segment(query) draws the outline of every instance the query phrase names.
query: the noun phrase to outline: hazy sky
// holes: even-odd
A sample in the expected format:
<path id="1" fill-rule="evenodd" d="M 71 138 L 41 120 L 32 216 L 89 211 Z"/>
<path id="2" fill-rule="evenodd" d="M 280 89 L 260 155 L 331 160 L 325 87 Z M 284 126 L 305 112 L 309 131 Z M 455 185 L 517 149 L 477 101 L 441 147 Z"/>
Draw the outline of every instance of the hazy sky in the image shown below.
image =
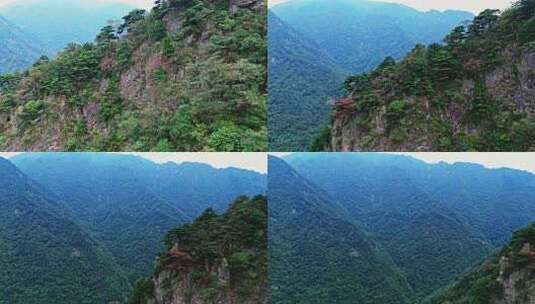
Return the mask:
<path id="1" fill-rule="evenodd" d="M 533 173 L 535 173 L 535 153 L 391 153 L 394 154 L 402 154 L 411 156 L 429 163 L 435 163 L 444 162 L 448 163 L 463 162 L 477 163 L 489 168 L 499 168 L 504 167 L 526 171 Z"/>
<path id="2" fill-rule="evenodd" d="M 387 153 L 390 154 L 397 154 L 408 155 L 426 162 L 434 164 L 440 162 L 444 162 L 452 164 L 458 162 L 466 162 L 480 164 L 488 168 L 501 168 L 503 167 L 527 171 L 535 174 L 535 153 L 441 153 L 435 152 L 437 153 Z M 276 156 L 281 157 L 292 153 L 269 153 Z"/>
<path id="3" fill-rule="evenodd" d="M 150 8 L 154 5 L 154 0 L 84 0 L 88 2 L 88 3 L 93 2 L 116 2 L 127 3 L 140 8 Z M 17 2 L 34 1 L 36 0 L 0 0 L 0 6 L 7 4 Z"/>
<path id="4" fill-rule="evenodd" d="M 432 9 L 440 10 L 453 9 L 470 11 L 476 13 L 480 12 L 487 8 L 494 8 L 503 9 L 507 7 L 511 4 L 511 0 L 373 0 L 371 1 L 401 3 L 420 10 L 426 11 Z M 290 1 L 292 0 L 268 0 L 269 6 L 284 2 Z M 320 1 L 330 1 L 328 0 L 317 0 Z"/>
<path id="5" fill-rule="evenodd" d="M 153 161 L 157 163 L 173 162 L 177 163 L 188 162 L 196 162 L 209 164 L 216 168 L 220 168 L 235 167 L 249 170 L 253 170 L 262 173 L 266 173 L 267 169 L 267 164 L 266 153 L 119 153 L 122 154 L 136 155 Z M 0 157 L 9 158 L 20 153 L 0 153 Z"/>

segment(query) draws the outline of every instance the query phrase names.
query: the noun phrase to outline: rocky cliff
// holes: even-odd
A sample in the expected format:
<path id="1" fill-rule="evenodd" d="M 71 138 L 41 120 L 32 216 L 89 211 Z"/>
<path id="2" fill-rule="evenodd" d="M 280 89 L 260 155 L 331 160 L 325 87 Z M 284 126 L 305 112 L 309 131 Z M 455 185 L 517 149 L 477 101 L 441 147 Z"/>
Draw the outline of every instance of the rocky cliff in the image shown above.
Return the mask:
<path id="1" fill-rule="evenodd" d="M 535 303 L 535 223 L 515 233 L 509 245 L 502 249 L 499 253 L 471 271 L 460 280 L 431 299 L 426 303 L 433 304 L 456 304 L 460 303 L 481 304 L 528 304 Z"/>
<path id="2" fill-rule="evenodd" d="M 158 256 L 152 277 L 138 280 L 129 303 L 142 304 L 255 304 L 266 303 L 267 273 L 267 205 L 265 197 L 259 196 L 251 199 L 243 197 L 236 200 L 225 215 L 217 215 L 209 210 L 193 222 L 169 232 L 166 238 L 167 250 Z"/>
<path id="3" fill-rule="evenodd" d="M 348 96 L 335 102 L 331 114 L 331 125 L 316 142 L 315 148 L 319 150 L 348 151 L 380 150 L 399 151 L 519 151 L 535 150 L 535 49 L 535 1 L 528 0 L 515 2 L 507 11 L 486 10 L 467 25 L 458 26 L 446 37 L 443 44 L 434 44 L 427 47 L 420 45 L 416 47 L 403 59 L 398 62 L 389 57 L 374 70 L 368 73 L 350 77 L 344 83 Z"/>
<path id="4" fill-rule="evenodd" d="M 71 44 L 54 59 L 42 58 L 30 69 L 22 73 L 0 76 L 0 149 L 5 150 L 77 150 L 198 151 L 217 151 L 265 150 L 267 146 L 266 115 L 266 56 L 265 35 L 266 13 L 265 0 L 159 0 L 151 11 L 135 10 L 123 18 L 123 23 L 105 26 L 94 42 L 81 45 Z"/>

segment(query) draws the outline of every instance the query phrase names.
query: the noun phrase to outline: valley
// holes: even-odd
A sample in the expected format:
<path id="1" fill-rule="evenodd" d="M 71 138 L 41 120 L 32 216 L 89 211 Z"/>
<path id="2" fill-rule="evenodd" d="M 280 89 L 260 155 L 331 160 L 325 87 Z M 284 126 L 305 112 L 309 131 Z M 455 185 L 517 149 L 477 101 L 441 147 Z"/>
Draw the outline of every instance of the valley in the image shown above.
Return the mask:
<path id="1" fill-rule="evenodd" d="M 534 275 L 530 262 L 521 257 L 517 275 L 510 279 L 523 281 L 518 291 L 508 291 L 506 276 L 500 284 L 487 278 L 481 283 L 473 276 L 487 277 L 486 271 L 478 270 L 482 262 L 496 255 L 505 256 L 511 261 L 518 259 L 504 252 L 518 252 L 525 243 L 534 244 L 530 235 L 527 241 L 517 241 L 516 245 L 506 245 L 524 232 L 514 232 L 529 226 L 535 217 L 534 174 L 510 169 L 489 169 L 473 163 L 429 164 L 408 156 L 377 153 L 292 153 L 280 159 L 272 157 L 269 161 L 268 191 L 270 199 L 270 249 L 273 253 L 270 262 L 272 283 L 271 294 L 272 303 L 324 303 L 336 299 L 336 303 L 483 303 L 512 303 L 499 296 L 493 302 L 489 302 L 485 288 L 494 288 L 525 297 L 533 297 Z M 473 281 L 471 287 L 456 282 L 466 277 Z M 463 298 L 466 288 L 471 288 L 470 294 Z"/>

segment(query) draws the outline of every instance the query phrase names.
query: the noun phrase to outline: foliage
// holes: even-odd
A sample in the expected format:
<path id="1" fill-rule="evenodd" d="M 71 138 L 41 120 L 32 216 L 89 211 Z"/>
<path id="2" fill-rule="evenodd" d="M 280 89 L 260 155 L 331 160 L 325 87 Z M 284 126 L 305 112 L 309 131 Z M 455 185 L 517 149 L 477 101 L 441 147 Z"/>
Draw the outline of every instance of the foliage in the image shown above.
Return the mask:
<path id="1" fill-rule="evenodd" d="M 234 12 L 229 9 L 228 1 L 188 1 L 184 2 L 167 0 L 158 2 L 152 11 L 134 10 L 123 18 L 123 23 L 117 26 L 110 25 L 103 27 L 93 43 L 70 44 L 52 60 L 41 60 L 23 74 L 2 76 L 0 83 L 2 90 L 12 90 L 15 100 L 23 104 L 31 100 L 46 100 L 50 110 L 43 119 L 18 131 L 18 135 L 28 139 L 21 143 L 12 135 L 7 135 L 2 143 L 6 148 L 28 149 L 38 143 L 29 135 L 39 128 L 62 131 L 49 133 L 41 141 L 54 141 L 57 145 L 76 150 L 211 151 L 265 151 L 267 147 L 267 113 L 265 18 L 254 8 L 242 8 Z M 85 137 L 76 137 L 68 127 L 75 124 L 81 114 L 85 121 L 95 122 L 86 125 L 87 130 Z M 0 131 L 6 132 L 14 123 L 6 123 Z M 172 26 L 180 20 L 182 27 Z"/>

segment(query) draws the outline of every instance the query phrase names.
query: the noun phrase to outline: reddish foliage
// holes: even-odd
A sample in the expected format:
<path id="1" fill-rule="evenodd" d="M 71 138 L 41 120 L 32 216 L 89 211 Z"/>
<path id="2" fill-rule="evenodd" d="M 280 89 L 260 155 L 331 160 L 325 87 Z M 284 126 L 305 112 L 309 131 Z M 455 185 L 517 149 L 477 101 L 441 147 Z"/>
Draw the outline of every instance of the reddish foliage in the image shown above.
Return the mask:
<path id="1" fill-rule="evenodd" d="M 343 98 L 345 99 L 340 99 L 335 101 L 334 106 L 334 116 L 337 117 L 344 116 L 348 116 L 353 114 L 356 113 L 356 108 L 355 108 L 353 100 L 348 98 Z"/>

